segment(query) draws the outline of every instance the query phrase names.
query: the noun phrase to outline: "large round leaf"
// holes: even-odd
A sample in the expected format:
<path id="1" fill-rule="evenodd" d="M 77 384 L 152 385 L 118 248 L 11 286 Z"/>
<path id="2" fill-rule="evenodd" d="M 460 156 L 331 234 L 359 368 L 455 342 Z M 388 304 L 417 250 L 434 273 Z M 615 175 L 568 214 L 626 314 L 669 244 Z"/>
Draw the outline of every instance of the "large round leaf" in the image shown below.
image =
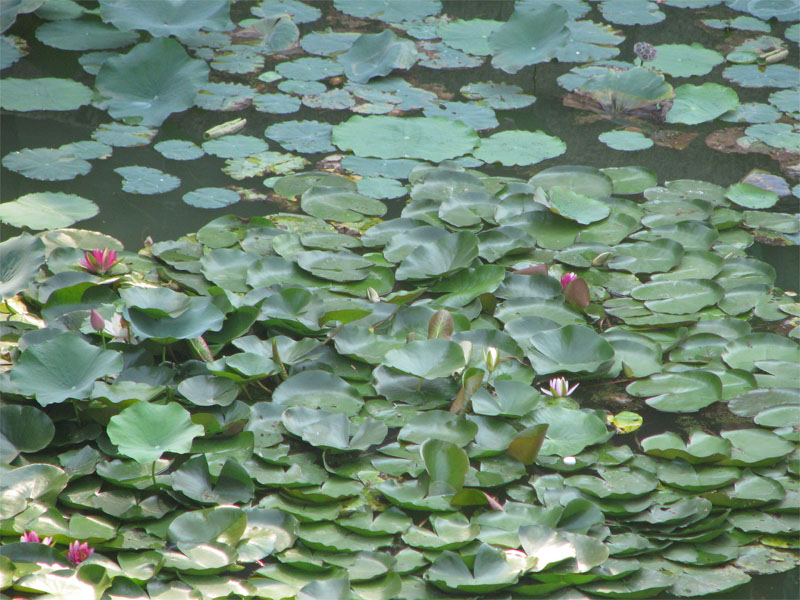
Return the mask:
<path id="1" fill-rule="evenodd" d="M 522 420 L 525 425 L 548 424 L 547 434 L 539 452 L 540 456 L 556 455 L 561 457 L 579 454 L 588 446 L 605 441 L 611 435 L 607 430 L 605 422 L 593 413 L 556 406 L 541 406 Z"/>
<path id="2" fill-rule="evenodd" d="M 506 130 L 480 140 L 480 146 L 472 153 L 475 157 L 488 163 L 498 162 L 506 166 L 523 165 L 531 165 L 563 154 L 566 150 L 566 145 L 560 138 L 546 134 L 541 131 Z"/>
<path id="3" fill-rule="evenodd" d="M 477 238 L 474 234 L 466 232 L 445 234 L 431 243 L 420 245 L 404 258 L 397 269 L 395 276 L 397 280 L 416 279 L 426 279 L 449 274 L 470 264 L 478 256 L 478 247 Z"/>
<path id="4" fill-rule="evenodd" d="M 143 29 L 155 37 L 179 36 L 196 33 L 199 28 L 208 31 L 222 31 L 232 29 L 233 25 L 229 17 L 230 5 L 228 0 L 171 0 L 165 3 L 159 2 L 138 2 L 132 3 L 127 0 L 102 0 L 100 7 L 103 20 L 111 23 L 121 30 L 125 31 Z"/>
<path id="5" fill-rule="evenodd" d="M 58 149 L 45 148 L 25 149 L 10 153 L 3 158 L 2 162 L 3 166 L 28 178 L 49 181 L 59 181 L 72 179 L 79 175 L 86 175 L 91 169 L 91 163 L 75 155 L 68 149 L 63 147 Z"/>
<path id="6" fill-rule="evenodd" d="M 695 313 L 707 306 L 715 304 L 723 297 L 724 291 L 721 286 L 711 281 L 696 279 L 681 279 L 668 281 L 652 281 L 631 290 L 631 296 L 636 299 L 645 301 L 645 306 L 652 311 L 670 314 L 690 314 Z"/>
<path id="7" fill-rule="evenodd" d="M 301 207 L 308 214 L 321 219 L 345 222 L 350 221 L 356 221 L 366 216 L 382 216 L 386 211 L 386 206 L 380 201 L 358 193 L 339 187 L 333 187 L 314 185 L 303 193 L 301 200 Z"/>
<path id="8" fill-rule="evenodd" d="M 191 448 L 193 439 L 204 434 L 204 428 L 191 422 L 189 412 L 177 403 L 171 402 L 165 405 L 153 404 L 145 402 L 137 402 L 110 419 L 107 430 L 108 436 L 112 443 L 116 445 L 121 453 L 132 458 L 140 463 L 149 463 L 158 460 L 164 452 L 187 453 Z"/>
<path id="9" fill-rule="evenodd" d="M 611 213 L 608 205 L 601 201 L 560 186 L 550 188 L 548 195 L 552 211 L 566 218 L 585 225 L 604 219 Z"/>
<path id="10" fill-rule="evenodd" d="M 51 419 L 42 411 L 32 406 L 10 405 L 2 405 L 0 409 L 0 462 L 11 463 L 19 453 L 34 452 L 44 449 L 52 440 L 55 433 L 55 427 Z"/>
<path id="11" fill-rule="evenodd" d="M 547 4 L 538 9 L 517 9 L 506 22 L 489 35 L 488 44 L 493 54 L 492 65 L 508 73 L 516 73 L 524 67 L 550 61 L 569 41 L 570 33 L 566 26 L 569 16 L 565 9 L 555 4 Z"/>
<path id="12" fill-rule="evenodd" d="M 647 63 L 649 67 L 675 77 L 688 77 L 698 75 L 704 75 L 710 72 L 715 66 L 724 62 L 724 57 L 716 51 L 707 49 L 696 43 L 690 45 L 682 44 L 664 44 L 655 47 L 657 52 L 655 58 Z"/>
<path id="13" fill-rule="evenodd" d="M 642 242 L 621 244 L 615 247 L 613 255 L 606 265 L 610 268 L 627 271 L 633 273 L 643 273 L 666 272 L 680 264 L 684 251 L 680 245 L 672 240 L 661 239 L 654 242 Z"/>
<path id="14" fill-rule="evenodd" d="M 564 371 L 572 373 L 595 372 L 614 357 L 613 347 L 592 329 L 579 325 L 567 325 L 563 327 L 537 332 L 524 341 L 518 340 L 523 346 L 534 370 L 541 375 Z"/>
<path id="15" fill-rule="evenodd" d="M 90 218 L 96 215 L 98 211 L 97 205 L 91 201 L 76 195 L 57 192 L 39 192 L 24 195 L 13 201 L 0 204 L 0 221 L 16 227 L 27 227 L 34 230 L 53 229 L 70 226 L 77 221 Z"/>
<path id="16" fill-rule="evenodd" d="M 712 120 L 731 110 L 735 109 L 739 104 L 738 95 L 733 89 L 714 83 L 708 82 L 698 86 L 688 84 L 682 85 L 675 90 L 676 96 L 672 107 L 667 115 L 667 123 L 680 123 L 692 125 Z"/>
<path id="17" fill-rule="evenodd" d="M 45 246 L 41 239 L 32 236 L 24 232 L 22 235 L 10 238 L 0 244 L 0 284 L 0 299 L 10 298 L 26 288 L 33 280 L 40 267 L 45 261 Z"/>
<path id="18" fill-rule="evenodd" d="M 115 118 L 130 118 L 139 119 L 142 125 L 160 125 L 171 113 L 183 111 L 193 106 L 196 93 L 208 79 L 209 68 L 204 61 L 191 59 L 180 44 L 173 39 L 159 38 L 137 45 L 127 55 L 106 59 L 96 77 L 96 87 L 105 98 L 109 114 Z M 141 6 L 158 5 L 145 2 Z"/>
<path id="19" fill-rule="evenodd" d="M 275 388 L 272 398 L 273 402 L 285 406 L 303 406 L 309 408 L 320 408 L 352 416 L 357 414 L 363 403 L 356 389 L 342 379 L 328 372 L 317 370 L 308 370 L 295 374 Z"/>
<path id="20" fill-rule="evenodd" d="M 765 332 L 761 333 L 753 333 L 731 341 L 727 344 L 721 358 L 732 368 L 741 369 L 753 372 L 756 368 L 756 361 L 769 360 L 778 360 L 796 362 L 800 362 L 800 345 L 786 337 L 773 333 Z"/>
<path id="21" fill-rule="evenodd" d="M 627 386 L 626 390 L 629 394 L 640 397 L 648 397 L 646 403 L 655 409 L 665 412 L 694 412 L 722 399 L 722 385 L 719 377 L 707 371 L 695 370 L 678 373 L 660 373 L 652 375 L 648 378 L 635 381 Z"/>
<path id="22" fill-rule="evenodd" d="M 334 144 L 343 150 L 350 150 L 359 156 L 385 158 L 419 158 L 436 162 L 457 157 L 470 152 L 478 142 L 478 136 L 472 129 L 460 122 L 451 121 L 442 117 L 406 117 L 372 116 L 368 117 L 354 116 L 349 120 L 334 127 L 332 137 Z"/>
<path id="23" fill-rule="evenodd" d="M 91 102 L 91 90 L 81 83 L 69 79 L 49 78 L 22 79 L 10 78 L 4 78 L 3 83 L 3 92 L 0 101 L 0 107 L 6 110 L 19 111 L 53 110 L 60 111 L 68 111 L 76 109 Z"/>
<path id="24" fill-rule="evenodd" d="M 428 339 L 409 343 L 400 348 L 394 349 L 386 353 L 383 365 L 426 379 L 432 379 L 449 376 L 455 371 L 464 366 L 464 354 L 459 344 L 445 339 Z"/>
<path id="25" fill-rule="evenodd" d="M 357 38 L 348 51 L 336 59 L 342 64 L 349 80 L 359 83 L 363 83 L 375 77 L 387 75 L 395 68 L 408 69 L 416 62 L 418 55 L 415 45 L 409 40 L 401 39 L 389 28 L 378 34 L 363 34 Z"/>
<path id="26" fill-rule="evenodd" d="M 90 396 L 94 383 L 98 378 L 119 374 L 123 366 L 123 359 L 120 353 L 95 347 L 85 341 L 78 333 L 66 332 L 53 337 L 46 341 L 29 347 L 22 353 L 17 364 L 11 371 L 11 380 L 22 394 L 33 395 L 42 406 L 65 401 L 69 398 L 82 399 Z"/>

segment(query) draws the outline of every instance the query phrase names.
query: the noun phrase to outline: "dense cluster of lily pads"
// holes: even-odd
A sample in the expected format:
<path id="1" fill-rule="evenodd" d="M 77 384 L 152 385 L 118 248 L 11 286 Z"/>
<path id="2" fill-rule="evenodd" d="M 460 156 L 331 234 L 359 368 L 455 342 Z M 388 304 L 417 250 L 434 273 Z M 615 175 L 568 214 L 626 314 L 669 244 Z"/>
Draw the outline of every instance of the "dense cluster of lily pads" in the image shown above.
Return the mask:
<path id="1" fill-rule="evenodd" d="M 777 23 L 792 44 L 800 33 L 790 1 L 729 0 L 726 19 L 705 18 L 705 27 L 758 32 L 728 53 L 680 44 L 639 48 L 636 64 L 614 60 L 623 37 L 612 25 L 658 23 L 667 9 L 714 7 L 713 0 L 605 0 L 518 1 L 507 21 L 450 19 L 438 0 L 337 0 L 326 8 L 333 30 L 306 29 L 322 15 L 318 6 L 293 0 L 245 3 L 250 13 L 233 24 L 228 0 L 159 3 L 103 0 L 92 10 L 67 0 L 13 0 L 0 13 L 3 28 L 37 11 L 36 39 L 57 49 L 87 51 L 79 61 L 94 82 L 6 77 L 0 102 L 6 111 L 73 110 L 90 103 L 116 119 L 75 144 L 7 153 L 2 166 L 32 179 L 62 182 L 81 176 L 119 147 L 149 144 L 170 115 L 192 108 L 287 115 L 304 107 L 360 113 L 336 123 L 275 118 L 260 137 L 238 134 L 246 119 L 224 116 L 203 142 L 164 138 L 154 146 L 166 161 L 218 156 L 235 185 L 186 191 L 187 205 L 215 209 L 268 193 L 283 211 L 256 217 L 221 216 L 175 241 L 150 240 L 135 253 L 107 234 L 70 227 L 99 210 L 92 200 L 62 192 L 34 192 L 0 204 L 0 219 L 25 231 L 0 243 L 0 394 L 0 590 L 67 600 L 220 598 L 337 599 L 700 597 L 727 593 L 757 576 L 798 570 L 800 398 L 797 375 L 800 302 L 777 285 L 775 268 L 747 254 L 755 240 L 796 246 L 800 225 L 797 215 L 770 210 L 794 190 L 779 176 L 758 173 L 726 187 L 688 178 L 666 182 L 644 167 L 542 166 L 533 175 L 488 173 L 482 165 L 529 166 L 563 154 L 565 142 L 543 131 L 499 130 L 495 111 L 529 107 L 536 99 L 513 84 L 489 81 L 465 85 L 460 103 L 391 75 L 414 66 L 468 70 L 486 62 L 508 74 L 552 60 L 581 63 L 558 80 L 575 108 L 689 126 L 718 118 L 747 125 L 733 142 L 775 157 L 791 177 L 798 145 L 796 68 L 783 63 L 787 41 L 766 36 Z M 706 73 L 727 60 L 724 77 L 741 85 L 769 77 L 769 103 L 740 103 L 735 90 L 715 83 L 672 87 L 671 79 Z M 150 166 L 117 167 L 127 193 L 156 195 L 181 186 L 181 179 Z M 661 141 L 634 125 L 602 134 L 609 147 L 627 151 Z M 24 43 L 12 35 L 2 38 L 3 69 L 22 56 Z M 609 24 L 583 18 L 592 9 Z"/>

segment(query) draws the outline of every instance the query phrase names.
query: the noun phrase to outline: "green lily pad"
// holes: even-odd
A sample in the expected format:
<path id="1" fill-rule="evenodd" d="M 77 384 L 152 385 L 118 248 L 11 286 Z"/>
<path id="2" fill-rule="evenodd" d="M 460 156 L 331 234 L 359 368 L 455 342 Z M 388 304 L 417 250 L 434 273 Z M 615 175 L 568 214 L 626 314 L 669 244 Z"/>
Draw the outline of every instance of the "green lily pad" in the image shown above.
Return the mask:
<path id="1" fill-rule="evenodd" d="M 572 373 L 595 372 L 608 364 L 614 357 L 613 347 L 605 340 L 589 328 L 579 325 L 567 325 L 563 327 L 537 332 L 524 340 L 516 339 L 526 352 L 531 364 L 538 374 L 546 374 L 564 371 Z"/>
<path id="2" fill-rule="evenodd" d="M 559 215 L 584 225 L 605 219 L 610 213 L 610 208 L 603 202 L 590 197 L 559 186 L 549 188 L 548 194 L 551 210 Z"/>
<path id="3" fill-rule="evenodd" d="M 621 25 L 651 25 L 660 22 L 666 17 L 656 6 L 646 0 L 605 0 L 601 5 L 601 10 L 605 18 L 610 22 Z"/>
<path id="4" fill-rule="evenodd" d="M 59 111 L 74 110 L 91 102 L 91 90 L 81 83 L 69 79 L 49 78 L 19 79 L 6 77 L 3 81 L 3 93 L 0 105 L 4 110 L 19 111 L 54 110 Z"/>
<path id="5" fill-rule="evenodd" d="M 349 120 L 334 127 L 332 135 L 333 143 L 342 150 L 350 150 L 360 157 L 376 157 L 384 159 L 403 158 L 418 158 L 437 162 L 457 157 L 472 151 L 478 141 L 477 134 L 470 128 L 462 123 L 438 117 L 433 118 L 373 116 L 368 117 L 354 116 Z"/>
<path id="6" fill-rule="evenodd" d="M 315 185 L 303 192 L 301 199 L 301 207 L 308 214 L 322 219 L 345 222 L 358 220 L 364 216 L 381 216 L 387 211 L 384 203 L 364 195 L 338 187 L 331 187 Z"/>
<path id="7" fill-rule="evenodd" d="M 709 405 L 721 400 L 722 386 L 719 378 L 710 372 L 698 370 L 679 373 L 663 373 L 653 374 L 649 378 L 635 381 L 627 386 L 626 390 L 629 394 L 639 397 L 648 397 L 646 401 L 648 405 L 658 410 L 666 412 L 694 412 Z"/>
<path id="8" fill-rule="evenodd" d="M 205 0 L 201 3 L 197 4 L 183 0 L 164 6 L 148 3 L 131 5 L 123 0 L 107 0 L 101 4 L 101 14 L 104 21 L 112 23 L 120 30 L 125 31 L 143 29 L 155 37 L 179 36 L 202 29 L 209 31 L 225 31 L 233 27 L 229 17 L 229 5 L 224 0 Z"/>
<path id="9" fill-rule="evenodd" d="M 424 578 L 435 586 L 443 590 L 482 594 L 506 587 L 517 582 L 521 573 L 527 564 L 524 558 L 514 555 L 506 555 L 488 544 L 482 543 L 479 547 L 475 557 L 474 567 L 471 571 L 459 556 L 450 551 L 445 551 L 436 559 L 425 573 Z"/>
<path id="10" fill-rule="evenodd" d="M 764 69 L 760 65 L 750 64 L 728 66 L 721 74 L 727 79 L 743 87 L 764 87 L 787 88 L 793 87 L 792 81 L 800 74 L 800 69 L 790 65 L 780 64 L 767 65 Z"/>
<path id="11" fill-rule="evenodd" d="M 721 464 L 739 466 L 760 466 L 773 464 L 785 456 L 794 451 L 794 446 L 789 442 L 774 433 L 760 429 L 739 429 L 722 432 L 720 435 L 731 443 L 731 453 L 730 458 Z"/>
<path id="12" fill-rule="evenodd" d="M 79 334 L 72 332 L 65 332 L 27 349 L 22 353 L 16 365 L 11 372 L 11 379 L 21 393 L 33 395 L 42 406 L 62 402 L 70 398 L 88 398 L 95 381 L 102 377 L 119 374 L 123 367 L 122 355 L 113 351 L 100 349 L 83 340 Z"/>
<path id="13" fill-rule="evenodd" d="M 31 406 L 5 405 L 0 408 L 0 460 L 6 463 L 10 463 L 21 453 L 35 452 L 44 449 L 51 441 L 55 433 L 55 428 L 51 419 L 43 411 Z"/>
<path id="14" fill-rule="evenodd" d="M 548 430 L 543 444 L 539 452 L 540 457 L 555 455 L 560 457 L 577 455 L 587 447 L 605 441 L 611 435 L 607 430 L 605 422 L 592 413 L 556 406 L 541 406 L 524 418 L 522 422 L 526 425 L 548 424 Z"/>
<path id="15" fill-rule="evenodd" d="M 400 38 L 392 31 L 388 29 L 379 34 L 363 34 L 357 38 L 346 52 L 336 58 L 344 68 L 344 72 L 349 80 L 359 83 L 364 83 L 375 77 L 388 75 L 394 68 L 408 69 L 416 62 L 418 55 L 415 45 L 411 41 Z"/>
<path id="16" fill-rule="evenodd" d="M 698 86 L 685 84 L 675 89 L 675 99 L 672 107 L 667 114 L 667 123 L 680 123 L 692 125 L 712 120 L 737 107 L 739 102 L 738 96 L 734 89 L 717 84 L 708 82 Z"/>
<path id="17" fill-rule="evenodd" d="M 284 121 L 270 126 L 266 129 L 265 134 L 268 138 L 276 141 L 288 150 L 306 153 L 326 152 L 334 150 L 330 142 L 331 138 L 331 125 L 315 121 Z"/>
<path id="18" fill-rule="evenodd" d="M 195 96 L 208 77 L 208 68 L 204 61 L 191 59 L 179 43 L 172 39 L 158 38 L 149 42 L 137 45 L 127 55 L 106 59 L 96 77 L 96 86 L 106 99 L 105 104 L 112 118 L 134 118 L 144 125 L 159 125 L 172 113 L 184 111 L 193 105 Z"/>
<path id="19" fill-rule="evenodd" d="M 45 261 L 45 247 L 42 240 L 25 233 L 18 236 L 10 238 L 0 243 L 0 255 L 3 259 L 0 269 L 0 298 L 10 298 L 26 288 L 33 280 L 40 267 Z M 2 215 L 2 207 L 0 207 L 0 215 Z"/>
<path id="20" fill-rule="evenodd" d="M 680 263 L 684 253 L 683 248 L 673 240 L 661 239 L 653 242 L 642 242 L 621 244 L 615 247 L 613 255 L 606 265 L 610 268 L 627 271 L 631 273 L 652 273 L 669 271 Z"/>
<path id="21" fill-rule="evenodd" d="M 724 57 L 716 51 L 707 49 L 696 43 L 690 45 L 682 44 L 666 44 L 655 46 L 657 54 L 653 60 L 648 62 L 649 67 L 675 77 L 687 77 L 708 74 L 715 66 L 725 61 Z"/>
<path id="22" fill-rule="evenodd" d="M 7 154 L 2 160 L 3 166 L 24 176 L 33 179 L 49 181 L 60 181 L 72 179 L 79 175 L 86 175 L 91 169 L 91 164 L 85 160 L 76 156 L 67 149 L 36 148 L 36 149 L 25 148 L 25 149 Z"/>
<path id="23" fill-rule="evenodd" d="M 165 405 L 158 405 L 138 402 L 111 418 L 108 427 L 108 435 L 111 442 L 118 446 L 120 451 L 140 463 L 148 463 L 157 460 L 165 452 L 188 452 L 191 448 L 192 440 L 205 432 L 202 427 L 191 423 L 188 412 L 177 403 L 169 403 Z"/>
<path id="24" fill-rule="evenodd" d="M 726 191 L 726 197 L 737 205 L 753 209 L 760 209 L 771 208 L 777 203 L 779 199 L 778 195 L 774 192 L 766 190 L 749 183 L 737 183 L 728 187 Z"/>
<path id="25" fill-rule="evenodd" d="M 340 378 L 330 373 L 316 370 L 309 370 L 295 374 L 275 388 L 273 395 L 273 402 L 283 406 L 303 406 L 307 408 L 318 408 L 343 413 L 349 416 L 355 416 L 363 403 L 355 388 Z"/>
<path id="26" fill-rule="evenodd" d="M 629 151 L 643 150 L 653 146 L 653 141 L 641 133 L 636 131 L 620 130 L 614 130 L 602 134 L 598 137 L 599 141 L 616 150 Z"/>
<path id="27" fill-rule="evenodd" d="M 669 281 L 655 281 L 633 288 L 630 295 L 635 299 L 645 301 L 645 306 L 652 311 L 670 314 L 689 314 L 694 313 L 707 306 L 712 305 L 722 299 L 724 292 L 723 288 L 714 282 L 698 279 L 682 279 Z"/>
<path id="28" fill-rule="evenodd" d="M 115 169 L 118 174 L 123 177 L 122 188 L 125 192 L 136 194 L 158 194 L 167 192 L 176 188 L 180 185 L 180 179 L 174 176 L 164 173 L 160 170 L 147 167 L 135 166 L 128 166 Z"/>
<path id="29" fill-rule="evenodd" d="M 505 166 L 518 165 L 531 165 L 563 154 L 566 150 L 566 144 L 559 138 L 548 135 L 541 131 L 534 132 L 518 130 L 507 130 L 482 139 L 477 149 L 472 152 L 475 157 L 488 163 L 499 162 Z"/>
<path id="30" fill-rule="evenodd" d="M 508 73 L 517 73 L 522 68 L 551 60 L 559 49 L 569 41 L 569 30 L 565 27 L 569 17 L 567 11 L 556 5 L 547 5 L 541 8 L 530 10 L 516 10 L 509 19 L 489 35 L 488 44 L 492 52 L 492 65 Z"/>
<path id="31" fill-rule="evenodd" d="M 400 280 L 415 279 L 426 279 L 445 275 L 453 272 L 468 265 L 477 257 L 478 251 L 477 237 L 473 234 L 465 232 L 446 234 L 429 244 L 419 246 L 415 249 L 402 260 L 395 274 L 396 279 Z"/>

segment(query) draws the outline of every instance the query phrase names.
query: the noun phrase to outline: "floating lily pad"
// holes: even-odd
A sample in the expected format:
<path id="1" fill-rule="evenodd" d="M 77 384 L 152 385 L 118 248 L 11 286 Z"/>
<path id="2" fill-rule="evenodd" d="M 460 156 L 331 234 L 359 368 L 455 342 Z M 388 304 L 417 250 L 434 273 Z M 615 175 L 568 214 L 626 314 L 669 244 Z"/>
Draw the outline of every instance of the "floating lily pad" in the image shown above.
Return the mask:
<path id="1" fill-rule="evenodd" d="M 621 25 L 651 25 L 662 21 L 665 17 L 664 13 L 658 10 L 658 6 L 647 0 L 607 0 L 602 2 L 600 8 L 605 18 L 610 22 Z"/>
<path id="2" fill-rule="evenodd" d="M 91 169 L 91 164 L 85 160 L 76 156 L 67 149 L 38 148 L 34 149 L 25 148 L 19 151 L 10 153 L 3 157 L 2 162 L 3 166 L 28 178 L 49 181 L 62 181 L 72 179 L 78 176 L 87 174 Z"/>
<path id="3" fill-rule="evenodd" d="M 599 141 L 616 150 L 629 151 L 643 150 L 653 146 L 653 141 L 645 136 L 641 132 L 622 130 L 613 130 L 615 131 L 605 132 L 598 137 Z"/>
<path id="4" fill-rule="evenodd" d="M 349 80 L 359 83 L 364 83 L 375 77 L 388 75 L 394 68 L 408 69 L 416 62 L 418 55 L 415 45 L 410 41 L 399 38 L 393 31 L 388 29 L 379 34 L 363 34 L 354 41 L 348 51 L 338 57 L 338 61 L 343 65 L 345 74 Z"/>
<path id="5" fill-rule="evenodd" d="M 192 142 L 184 140 L 179 140 L 166 140 L 155 145 L 154 148 L 166 158 L 174 160 L 193 160 L 202 157 L 205 153 L 201 148 Z"/>
<path id="6" fill-rule="evenodd" d="M 541 131 L 532 132 L 517 130 L 507 130 L 482 139 L 477 149 L 472 152 L 474 156 L 488 163 L 499 162 L 505 166 L 518 165 L 531 165 L 563 154 L 566 150 L 566 144 L 559 138 L 548 135 Z"/>
<path id="7" fill-rule="evenodd" d="M 36 38 L 49 46 L 60 49 L 77 51 L 115 49 L 127 46 L 139 40 L 139 34 L 133 31 L 123 31 L 108 24 L 94 19 L 69 19 L 65 20 L 58 20 L 43 24 L 36 31 Z"/>
<path id="8" fill-rule="evenodd" d="M 490 34 L 487 42 L 492 52 L 492 65 L 508 73 L 517 73 L 521 68 L 551 60 L 559 49 L 566 45 L 569 39 L 569 31 L 566 27 L 569 13 L 558 5 L 549 4 L 540 8 L 525 10 L 517 9 L 508 20 Z"/>
<path id="9" fill-rule="evenodd" d="M 641 397 L 651 396 L 646 400 L 648 405 L 658 410 L 666 412 L 694 412 L 722 399 L 722 386 L 718 377 L 710 372 L 699 370 L 680 373 L 664 373 L 651 375 L 648 379 L 639 380 L 629 384 L 626 390 L 629 394 Z"/>
<path id="10" fill-rule="evenodd" d="M 690 45 L 682 44 L 667 44 L 655 46 L 657 53 L 653 60 L 648 62 L 649 67 L 675 77 L 685 77 L 705 75 L 711 71 L 715 66 L 725 61 L 724 57 L 716 51 L 707 49 L 696 42 Z"/>
<path id="11" fill-rule="evenodd" d="M 98 141 L 116 147 L 127 147 L 147 145 L 157 133 L 157 129 L 134 125 L 128 125 L 117 123 L 102 124 L 92 133 L 92 137 Z"/>
<path id="12" fill-rule="evenodd" d="M 104 97 L 109 114 L 115 118 L 134 118 L 143 125 L 160 125 L 170 114 L 183 111 L 193 106 L 196 94 L 208 78 L 208 68 L 204 61 L 191 59 L 179 43 L 171 39 L 158 38 L 149 42 L 137 45 L 127 55 L 110 58 L 104 62 L 96 78 L 96 86 Z"/>
<path id="13" fill-rule="evenodd" d="M 365 18 L 374 18 L 387 23 L 399 23 L 409 20 L 420 20 L 430 15 L 437 14 L 441 9 L 441 4 L 439 0 L 415 0 L 404 6 L 399 6 L 392 0 L 335 0 L 334 5 L 336 9 L 353 16 Z"/>
<path id="14" fill-rule="evenodd" d="M 310 153 L 331 151 L 335 149 L 331 144 L 331 137 L 332 125 L 315 121 L 284 121 L 267 127 L 265 134 L 267 138 L 275 140 L 288 150 Z"/>
<path id="15" fill-rule="evenodd" d="M 97 214 L 99 210 L 96 203 L 76 195 L 56 192 L 39 192 L 22 196 L 13 201 L 0 204 L 0 219 L 10 225 L 17 227 L 28 227 L 35 230 L 52 229 L 69 226 L 80 220 L 91 218 Z"/>
<path id="16" fill-rule="evenodd" d="M 180 185 L 180 179 L 174 176 L 161 172 L 160 170 L 147 167 L 135 166 L 121 167 L 114 170 L 123 177 L 122 189 L 128 193 L 141 194 L 155 194 L 164 193 L 176 188 Z"/>
<path id="17" fill-rule="evenodd" d="M 723 72 L 723 77 L 745 87 L 764 87 L 787 88 L 792 87 L 800 73 L 800 69 L 789 65 L 774 64 L 763 67 L 756 65 L 733 65 L 726 68 Z"/>
<path id="18" fill-rule="evenodd" d="M 699 86 L 688 84 L 682 85 L 675 90 L 675 98 L 673 106 L 667 114 L 667 122 L 674 123 L 682 123 L 691 125 L 712 120 L 731 110 L 735 109 L 738 104 L 738 96 L 733 89 L 713 83 L 705 83 Z"/>
<path id="19" fill-rule="evenodd" d="M 479 139 L 472 129 L 461 123 L 439 117 L 427 118 L 405 118 L 378 116 L 365 117 L 356 116 L 333 128 L 333 141 L 341 150 L 351 150 L 359 156 L 376 157 L 385 159 L 398 158 L 419 158 L 434 161 L 441 161 L 459 156 L 471 151 Z"/>
<path id="20" fill-rule="evenodd" d="M 49 78 L 20 79 L 12 78 L 3 78 L 3 92 L 0 106 L 6 110 L 19 111 L 53 110 L 60 111 L 74 110 L 89 103 L 91 99 L 91 90 L 81 83 L 69 79 Z"/>
<path id="21" fill-rule="evenodd" d="M 185 203 L 195 207 L 212 209 L 225 207 L 235 203 L 241 200 L 239 194 L 232 190 L 224 188 L 201 188 L 184 194 L 183 199 Z"/>

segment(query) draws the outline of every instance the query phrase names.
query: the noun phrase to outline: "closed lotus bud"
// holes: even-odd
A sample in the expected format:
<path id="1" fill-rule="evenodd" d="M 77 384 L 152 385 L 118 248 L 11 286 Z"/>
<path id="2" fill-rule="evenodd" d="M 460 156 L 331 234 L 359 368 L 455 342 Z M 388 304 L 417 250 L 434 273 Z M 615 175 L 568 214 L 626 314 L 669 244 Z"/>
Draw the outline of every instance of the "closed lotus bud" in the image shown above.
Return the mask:
<path id="1" fill-rule="evenodd" d="M 370 302 L 375 303 L 380 302 L 380 296 L 376 290 L 372 287 L 368 287 L 366 292 L 367 298 Z"/>
<path id="2" fill-rule="evenodd" d="M 90 322 L 91 326 L 95 331 L 100 332 L 104 330 L 105 326 L 105 322 L 102 316 L 93 308 L 90 313 Z"/>
<path id="3" fill-rule="evenodd" d="M 499 361 L 499 356 L 497 348 L 493 346 L 489 346 L 485 351 L 484 356 L 487 370 L 491 373 L 495 371 L 498 365 Z"/>

